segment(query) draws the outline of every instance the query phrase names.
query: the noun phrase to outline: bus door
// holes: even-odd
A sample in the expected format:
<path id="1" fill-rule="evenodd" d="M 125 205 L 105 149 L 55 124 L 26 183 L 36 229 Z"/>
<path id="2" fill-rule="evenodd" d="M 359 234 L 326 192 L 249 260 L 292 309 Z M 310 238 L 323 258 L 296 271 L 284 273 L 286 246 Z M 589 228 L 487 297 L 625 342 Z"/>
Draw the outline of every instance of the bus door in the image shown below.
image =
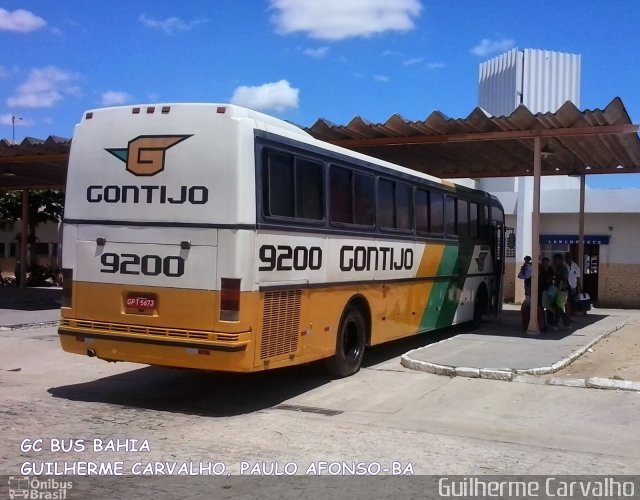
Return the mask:
<path id="1" fill-rule="evenodd" d="M 492 239 L 494 266 L 495 277 L 494 284 L 495 284 L 491 299 L 490 309 L 492 313 L 497 314 L 502 310 L 503 296 L 503 282 L 505 255 L 505 234 L 504 213 L 500 207 L 492 203 L 491 215 Z"/>

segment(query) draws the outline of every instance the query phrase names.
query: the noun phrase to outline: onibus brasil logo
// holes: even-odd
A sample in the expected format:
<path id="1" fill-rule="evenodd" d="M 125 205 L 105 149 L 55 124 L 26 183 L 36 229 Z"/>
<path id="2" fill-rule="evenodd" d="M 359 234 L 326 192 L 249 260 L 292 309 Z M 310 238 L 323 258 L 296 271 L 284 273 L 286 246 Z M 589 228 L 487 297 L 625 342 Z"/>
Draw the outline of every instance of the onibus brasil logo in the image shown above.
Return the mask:
<path id="1" fill-rule="evenodd" d="M 152 176 L 164 170 L 165 162 L 165 154 L 167 150 L 192 136 L 193 135 L 141 135 L 128 142 L 127 148 L 106 148 L 106 151 L 122 161 L 126 163 L 126 170 L 136 176 Z"/>
<path id="2" fill-rule="evenodd" d="M 25 499 L 41 499 L 62 500 L 66 499 L 68 490 L 72 489 L 73 485 L 72 481 L 64 481 L 54 478 L 39 479 L 38 477 L 18 476 L 9 476 L 8 480 L 9 498 L 14 499 L 20 498 Z"/>

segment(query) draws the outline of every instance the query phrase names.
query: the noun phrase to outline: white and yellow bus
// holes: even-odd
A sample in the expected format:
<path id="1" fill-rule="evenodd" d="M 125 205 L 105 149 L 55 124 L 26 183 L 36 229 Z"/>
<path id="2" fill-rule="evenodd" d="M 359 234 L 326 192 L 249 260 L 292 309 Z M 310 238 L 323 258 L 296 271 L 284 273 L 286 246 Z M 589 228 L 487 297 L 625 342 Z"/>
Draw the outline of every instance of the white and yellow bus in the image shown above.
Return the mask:
<path id="1" fill-rule="evenodd" d="M 69 161 L 63 236 L 63 301 L 60 337 L 63 350 L 108 360 L 207 370 L 248 372 L 288 366 L 324 359 L 334 375 L 347 376 L 359 370 L 365 347 L 481 318 L 482 314 L 500 310 L 504 213 L 498 201 L 485 192 L 468 189 L 383 161 L 319 141 L 289 123 L 244 108 L 223 104 L 166 104 L 99 109 L 87 112 L 75 129 Z"/>

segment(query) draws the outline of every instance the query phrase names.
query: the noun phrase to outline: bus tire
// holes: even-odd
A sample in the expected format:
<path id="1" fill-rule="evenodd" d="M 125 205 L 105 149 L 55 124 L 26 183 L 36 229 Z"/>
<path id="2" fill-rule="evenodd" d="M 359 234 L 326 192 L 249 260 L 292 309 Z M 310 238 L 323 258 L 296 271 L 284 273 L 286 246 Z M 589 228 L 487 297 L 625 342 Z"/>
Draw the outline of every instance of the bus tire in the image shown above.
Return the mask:
<path id="1" fill-rule="evenodd" d="M 346 309 L 342 317 L 338 331 L 336 343 L 336 350 L 335 355 L 327 360 L 326 365 L 327 369 L 333 376 L 341 378 L 349 376 L 359 371 L 363 357 L 367 339 L 367 323 L 360 309 L 351 303 Z"/>
<path id="2" fill-rule="evenodd" d="M 473 319 L 473 323 L 476 327 L 480 326 L 482 320 L 482 316 L 487 313 L 488 307 L 488 294 L 486 286 L 487 285 L 481 284 L 476 293 L 474 303 Z"/>

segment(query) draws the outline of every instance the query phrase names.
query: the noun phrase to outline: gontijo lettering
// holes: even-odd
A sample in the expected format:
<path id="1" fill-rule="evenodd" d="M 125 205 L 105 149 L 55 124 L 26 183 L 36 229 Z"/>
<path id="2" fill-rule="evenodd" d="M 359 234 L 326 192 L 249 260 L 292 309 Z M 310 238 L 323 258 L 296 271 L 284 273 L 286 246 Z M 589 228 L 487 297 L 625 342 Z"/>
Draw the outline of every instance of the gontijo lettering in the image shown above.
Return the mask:
<path id="1" fill-rule="evenodd" d="M 202 205 L 207 203 L 209 198 L 209 192 L 207 187 L 203 186 L 180 186 L 172 189 L 165 186 L 144 185 L 140 186 L 130 185 L 124 185 L 120 186 L 116 185 L 92 185 L 87 188 L 86 198 L 89 203 L 131 203 L 135 204 L 142 203 L 150 204 L 154 203 L 165 204 L 183 204 L 187 203 L 197 205 Z"/>

